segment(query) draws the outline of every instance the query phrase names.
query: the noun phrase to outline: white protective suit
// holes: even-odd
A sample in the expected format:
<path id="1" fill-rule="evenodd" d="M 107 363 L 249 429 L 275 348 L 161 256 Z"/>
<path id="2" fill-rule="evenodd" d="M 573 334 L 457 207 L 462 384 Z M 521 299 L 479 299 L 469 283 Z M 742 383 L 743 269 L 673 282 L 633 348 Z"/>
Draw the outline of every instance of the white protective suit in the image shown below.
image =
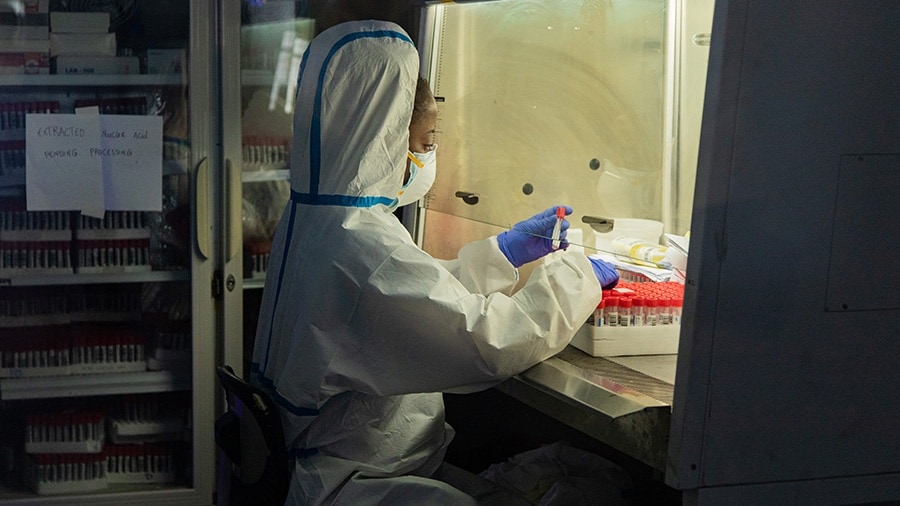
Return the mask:
<path id="1" fill-rule="evenodd" d="M 467 504 L 473 500 L 450 486 L 428 478 L 440 464 L 454 432 L 445 422 L 442 392 L 469 392 L 487 388 L 563 350 L 601 298 L 601 288 L 585 255 L 562 251 L 534 270 L 526 284 L 511 297 L 518 273 L 501 252 L 495 236 L 466 245 L 456 261 L 439 261 L 418 248 L 392 211 L 402 184 L 418 66 L 417 51 L 406 33 L 395 24 L 373 21 L 343 23 L 326 30 L 313 40 L 301 66 L 291 158 L 291 196 L 275 234 L 260 313 L 252 365 L 252 380 L 267 389 L 280 406 L 294 468 L 288 504 Z"/>

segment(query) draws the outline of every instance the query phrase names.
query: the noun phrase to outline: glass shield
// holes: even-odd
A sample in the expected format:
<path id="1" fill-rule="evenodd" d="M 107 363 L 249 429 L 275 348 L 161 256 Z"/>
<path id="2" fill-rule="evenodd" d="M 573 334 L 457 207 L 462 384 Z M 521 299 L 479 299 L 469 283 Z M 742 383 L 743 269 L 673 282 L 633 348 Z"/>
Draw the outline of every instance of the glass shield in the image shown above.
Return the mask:
<path id="1" fill-rule="evenodd" d="M 623 2 L 611 1 L 542 0 L 442 6 L 434 7 L 434 54 L 430 78 L 440 111 L 436 141 L 439 145 L 437 180 L 425 200 L 424 248 L 439 257 L 452 258 L 464 243 L 498 232 L 551 206 L 565 204 L 572 207 L 570 240 L 593 248 L 593 229 L 581 221 L 584 216 L 661 220 L 663 216 L 663 191 L 667 102 L 667 1 L 659 0 Z"/>
<path id="2" fill-rule="evenodd" d="M 244 8 L 241 18 L 241 89 L 240 96 L 242 208 L 241 216 L 245 287 L 261 287 L 265 277 L 274 229 L 289 197 L 289 158 L 292 141 L 294 100 L 298 74 L 303 54 L 314 34 L 315 21 L 309 17 L 303 2 L 279 2 L 270 4 L 250 4 Z"/>
<path id="3" fill-rule="evenodd" d="M 195 137 L 194 113 L 207 122 L 208 111 L 195 109 L 193 76 L 204 76 L 205 55 L 193 52 L 194 20 L 209 18 L 191 2 L 168 0 L 157 2 L 3 2 L 0 43 L 4 63 L 0 78 L 0 435 L 0 501 L 108 504 L 188 501 L 208 500 L 213 468 L 203 468 L 203 433 L 212 419 L 193 397 L 210 395 L 196 380 L 194 365 L 209 357 L 196 344 L 208 340 L 208 330 L 195 335 L 205 315 L 197 309 L 193 282 L 197 276 L 208 294 L 209 279 L 198 272 L 203 246 L 194 247 L 195 182 L 204 180 L 205 168 L 196 155 L 206 141 Z"/>

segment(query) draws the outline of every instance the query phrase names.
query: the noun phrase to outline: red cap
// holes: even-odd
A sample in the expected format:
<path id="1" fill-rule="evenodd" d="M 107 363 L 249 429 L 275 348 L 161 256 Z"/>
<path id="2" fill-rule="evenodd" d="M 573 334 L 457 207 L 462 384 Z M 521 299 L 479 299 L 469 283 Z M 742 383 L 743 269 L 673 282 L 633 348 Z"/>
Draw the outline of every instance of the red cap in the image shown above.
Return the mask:
<path id="1" fill-rule="evenodd" d="M 566 211 L 565 207 L 559 205 L 556 209 L 556 216 L 558 219 L 562 219 L 566 217 L 565 211 Z"/>

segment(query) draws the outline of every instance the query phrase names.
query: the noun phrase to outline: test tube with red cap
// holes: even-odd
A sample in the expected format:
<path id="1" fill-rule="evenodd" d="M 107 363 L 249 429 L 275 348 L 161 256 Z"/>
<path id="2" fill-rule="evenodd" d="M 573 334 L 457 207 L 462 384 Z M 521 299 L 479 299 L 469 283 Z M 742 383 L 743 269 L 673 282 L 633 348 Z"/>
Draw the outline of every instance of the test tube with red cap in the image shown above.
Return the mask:
<path id="1" fill-rule="evenodd" d="M 633 301 L 630 297 L 619 298 L 619 306 L 618 323 L 620 327 L 628 327 L 632 325 L 632 311 Z"/>
<path id="2" fill-rule="evenodd" d="M 562 206 L 558 206 L 556 209 L 556 222 L 553 229 L 552 234 L 552 249 L 556 250 L 559 249 L 561 242 L 560 238 L 561 230 L 561 226 L 563 221 L 565 217 L 565 208 Z"/>
<path id="3" fill-rule="evenodd" d="M 605 315 L 606 299 L 601 299 L 596 308 L 594 314 L 594 326 L 599 327 L 604 326 Z"/>

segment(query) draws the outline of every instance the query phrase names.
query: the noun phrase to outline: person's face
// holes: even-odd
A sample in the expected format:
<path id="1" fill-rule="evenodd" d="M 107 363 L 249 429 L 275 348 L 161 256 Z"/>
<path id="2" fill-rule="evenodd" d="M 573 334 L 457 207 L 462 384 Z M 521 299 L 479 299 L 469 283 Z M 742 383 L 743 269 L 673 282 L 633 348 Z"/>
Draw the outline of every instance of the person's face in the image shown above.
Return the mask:
<path id="1" fill-rule="evenodd" d="M 425 153 L 433 150 L 435 145 L 434 140 L 438 111 L 436 103 L 433 98 L 426 112 L 418 122 L 410 124 L 409 131 L 409 150 L 415 153 Z M 410 174 L 409 160 L 408 162 L 404 179 L 404 185 L 408 181 Z"/>

